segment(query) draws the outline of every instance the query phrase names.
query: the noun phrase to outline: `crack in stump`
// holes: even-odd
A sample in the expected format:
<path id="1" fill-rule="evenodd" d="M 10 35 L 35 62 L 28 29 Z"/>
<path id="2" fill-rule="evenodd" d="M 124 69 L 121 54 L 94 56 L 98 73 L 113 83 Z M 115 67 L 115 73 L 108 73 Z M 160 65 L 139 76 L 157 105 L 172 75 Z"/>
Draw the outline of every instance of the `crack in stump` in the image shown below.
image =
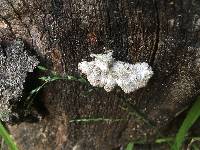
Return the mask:
<path id="1" fill-rule="evenodd" d="M 150 65 L 153 66 L 155 61 L 156 54 L 158 50 L 159 37 L 160 31 L 160 22 L 158 9 L 157 5 L 157 1 L 155 0 L 153 0 L 154 8 L 155 6 L 156 16 L 156 21 L 157 25 L 156 26 L 156 37 L 155 41 L 152 55 L 150 61 Z"/>

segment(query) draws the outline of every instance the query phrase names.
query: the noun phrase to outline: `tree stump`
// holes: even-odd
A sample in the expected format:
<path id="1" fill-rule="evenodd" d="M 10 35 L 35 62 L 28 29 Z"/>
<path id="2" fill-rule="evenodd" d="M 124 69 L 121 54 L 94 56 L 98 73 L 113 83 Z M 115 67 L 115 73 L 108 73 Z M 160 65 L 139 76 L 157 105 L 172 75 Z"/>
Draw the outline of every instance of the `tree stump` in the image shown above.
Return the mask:
<path id="1" fill-rule="evenodd" d="M 192 103 L 193 99 L 199 93 L 200 77 L 200 48 L 200 2 L 195 0 L 89 0 L 0 0 L 0 39 L 1 43 L 10 42 L 20 38 L 23 40 L 29 50 L 37 56 L 42 64 L 63 75 L 69 75 L 78 76 L 79 72 L 77 68 L 79 62 L 83 59 L 88 59 L 90 53 L 101 53 L 107 50 L 113 50 L 115 59 L 129 63 L 146 62 L 153 67 L 154 74 L 147 86 L 129 94 L 125 94 L 121 89 L 117 88 L 113 91 L 108 93 L 102 89 L 98 89 L 85 98 L 82 94 L 88 87 L 77 82 L 69 81 L 60 81 L 51 83 L 41 92 L 39 97 L 34 101 L 39 101 L 42 106 L 38 106 L 42 112 L 44 110 L 48 113 L 43 114 L 42 119 L 36 122 L 23 122 L 13 125 L 8 125 L 9 130 L 22 150 L 51 150 L 59 149 L 74 150 L 105 150 L 118 149 L 123 146 L 129 141 L 134 140 L 138 140 L 146 138 L 151 141 L 163 130 L 177 114 Z M 71 122 L 69 120 L 82 118 L 98 118 L 125 119 L 124 121 L 116 122 L 112 121 L 108 122 L 103 121 L 83 123 Z M 132 114 L 124 108 L 124 103 L 131 107 Z M 147 121 L 138 117 L 135 113 L 144 115 Z M 34 76 L 26 80 L 31 85 Z"/>

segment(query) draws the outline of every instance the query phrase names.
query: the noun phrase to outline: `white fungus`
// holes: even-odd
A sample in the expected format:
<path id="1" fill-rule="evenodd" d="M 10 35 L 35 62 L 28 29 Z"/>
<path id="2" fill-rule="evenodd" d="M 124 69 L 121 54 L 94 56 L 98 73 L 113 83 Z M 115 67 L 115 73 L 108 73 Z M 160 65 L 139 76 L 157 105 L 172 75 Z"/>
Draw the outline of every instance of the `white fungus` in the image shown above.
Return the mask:
<path id="1" fill-rule="evenodd" d="M 89 62 L 85 61 L 81 62 L 78 64 L 78 68 L 83 74 L 87 75 L 88 80 L 92 86 L 104 87 L 104 89 L 108 92 L 109 92 L 114 89 L 114 87 L 118 85 L 125 93 L 129 93 L 134 91 L 140 88 L 145 87 L 149 79 L 152 77 L 153 73 L 152 68 L 146 63 L 145 62 L 141 63 L 131 64 L 120 61 L 115 61 L 115 60 L 112 56 L 113 52 L 111 51 L 106 52 L 108 53 L 102 54 L 93 54 L 89 55 L 95 60 Z"/>

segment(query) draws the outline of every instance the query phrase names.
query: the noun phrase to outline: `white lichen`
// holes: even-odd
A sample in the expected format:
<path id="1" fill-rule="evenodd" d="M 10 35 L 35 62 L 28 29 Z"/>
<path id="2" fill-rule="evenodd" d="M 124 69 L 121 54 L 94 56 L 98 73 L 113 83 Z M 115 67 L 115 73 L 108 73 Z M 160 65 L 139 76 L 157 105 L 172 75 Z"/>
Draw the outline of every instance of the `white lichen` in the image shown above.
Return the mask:
<path id="1" fill-rule="evenodd" d="M 111 51 L 106 52 L 108 53 L 102 54 L 93 54 L 89 55 L 95 60 L 89 62 L 85 61 L 81 62 L 78 64 L 78 68 L 83 74 L 87 75 L 88 80 L 92 86 L 104 87 L 104 89 L 108 92 L 109 92 L 114 89 L 114 87 L 118 85 L 125 93 L 129 93 L 134 91 L 140 88 L 145 87 L 149 79 L 152 77 L 153 73 L 152 68 L 146 63 L 145 62 L 141 63 L 131 64 L 120 61 L 116 61 L 112 56 L 113 52 Z"/>
<path id="2" fill-rule="evenodd" d="M 3 49 L 0 44 L 0 119 L 4 121 L 9 121 L 10 117 L 10 115 L 14 115 L 12 113 L 12 105 L 10 104 L 11 100 L 12 102 L 19 101 L 21 96 L 22 96 L 22 92 L 24 87 L 24 83 L 28 72 L 32 72 L 34 68 L 38 65 L 39 62 L 35 56 L 31 56 L 25 51 L 25 47 L 23 41 L 19 39 L 18 39 L 14 41 L 9 45 L 7 45 L 7 47 Z"/>

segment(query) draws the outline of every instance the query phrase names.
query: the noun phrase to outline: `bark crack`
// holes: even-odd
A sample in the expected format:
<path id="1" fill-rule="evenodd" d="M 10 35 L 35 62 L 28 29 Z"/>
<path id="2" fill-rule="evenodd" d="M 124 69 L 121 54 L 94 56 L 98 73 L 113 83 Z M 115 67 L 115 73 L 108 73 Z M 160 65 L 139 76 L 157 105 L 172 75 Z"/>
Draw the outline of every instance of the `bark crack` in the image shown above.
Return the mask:
<path id="1" fill-rule="evenodd" d="M 0 17 L 5 23 L 8 27 L 10 31 L 14 38 L 15 37 L 16 37 L 12 28 L 11 24 L 7 19 L 0 15 Z"/>
<path id="2" fill-rule="evenodd" d="M 150 62 L 150 65 L 153 66 L 155 61 L 156 54 L 158 50 L 159 37 L 160 31 L 160 24 L 159 13 L 158 9 L 157 2 L 156 0 L 153 0 L 154 8 L 155 6 L 156 16 L 156 36 L 155 34 L 156 38 L 155 36 L 155 41 L 153 49 L 153 51 Z"/>
<path id="3" fill-rule="evenodd" d="M 29 28 L 28 27 L 23 21 L 20 15 L 15 8 L 12 3 L 8 0 L 6 0 L 7 4 L 11 6 L 10 7 L 14 10 L 13 11 L 16 15 L 19 20 L 25 28 L 27 30 L 28 34 L 30 37 L 32 41 L 32 45 L 33 43 L 33 39 Z"/>

